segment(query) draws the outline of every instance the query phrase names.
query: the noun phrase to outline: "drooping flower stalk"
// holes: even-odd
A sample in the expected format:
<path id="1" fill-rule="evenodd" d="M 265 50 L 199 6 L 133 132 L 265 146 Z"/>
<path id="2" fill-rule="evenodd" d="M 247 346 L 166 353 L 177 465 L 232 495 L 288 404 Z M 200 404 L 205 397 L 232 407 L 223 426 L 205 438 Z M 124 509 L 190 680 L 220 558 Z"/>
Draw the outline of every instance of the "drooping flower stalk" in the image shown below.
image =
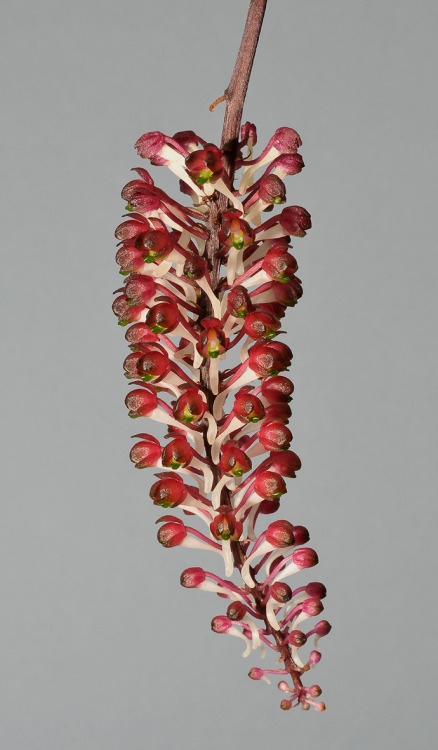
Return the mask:
<path id="1" fill-rule="evenodd" d="M 275 214 L 270 211 L 286 203 L 284 176 L 298 174 L 304 165 L 298 150 L 302 140 L 292 128 L 280 127 L 257 158 L 253 156 L 258 134 L 253 123 L 240 124 L 245 95 L 267 0 L 252 0 L 234 74 L 224 96 L 227 107 L 220 149 L 191 131 L 176 132 L 171 138 L 158 131 L 143 134 L 136 143 L 137 154 L 157 166 L 166 166 L 180 179 L 180 188 L 189 206 L 166 195 L 144 168 L 136 168 L 138 177 L 127 184 L 121 193 L 129 213 L 115 231 L 119 244 L 116 259 L 125 282 L 112 306 L 121 326 L 130 325 L 125 335 L 131 350 L 124 363 L 125 374 L 133 383 L 125 401 L 130 418 L 145 417 L 168 425 L 165 446 L 151 433 L 139 433 L 129 456 L 137 468 L 157 467 L 161 470 L 149 493 L 155 506 L 180 510 L 193 519 L 195 527 L 172 514 L 159 517 L 158 541 L 165 547 L 181 546 L 212 551 L 222 558 L 223 576 L 193 566 L 181 574 L 181 585 L 213 592 L 230 601 L 225 613 L 213 618 L 212 631 L 237 636 L 245 641 L 244 657 L 259 648 L 263 659 L 267 646 L 277 654 L 278 669 L 251 668 L 249 677 L 268 682 L 267 673 L 290 677 L 290 685 L 283 678 L 277 687 L 287 694 L 280 707 L 324 710 L 319 685 L 303 686 L 302 678 L 320 659 L 319 639 L 331 630 L 325 619 L 309 626 L 303 622 L 322 613 L 326 587 L 315 582 L 293 589 L 284 579 L 319 562 L 315 551 L 307 546 L 309 531 L 286 520 L 273 520 L 264 531 L 256 531 L 257 522 L 278 510 L 281 496 L 286 493 L 285 477 L 294 478 L 302 463 L 290 447 L 292 435 L 288 425 L 293 384 L 283 373 L 291 365 L 292 351 L 277 339 L 286 309 L 295 305 L 302 294 L 297 262 L 290 252 L 292 237 L 303 238 L 311 225 L 309 212 L 299 206 L 290 206 Z M 234 352 L 240 357 L 228 370 L 219 366 Z M 314 635 L 313 650 L 303 648 Z M 241 170 L 237 185 L 234 175 Z"/>

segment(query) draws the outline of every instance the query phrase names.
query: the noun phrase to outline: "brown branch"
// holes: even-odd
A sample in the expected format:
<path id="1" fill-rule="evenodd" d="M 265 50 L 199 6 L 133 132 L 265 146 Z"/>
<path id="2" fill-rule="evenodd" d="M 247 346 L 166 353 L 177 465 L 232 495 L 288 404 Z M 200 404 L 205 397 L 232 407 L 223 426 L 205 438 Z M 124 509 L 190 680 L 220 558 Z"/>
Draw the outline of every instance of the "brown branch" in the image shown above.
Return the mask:
<path id="1" fill-rule="evenodd" d="M 234 175 L 234 166 L 244 103 L 265 11 L 268 0 L 251 0 L 246 22 L 237 58 L 230 82 L 224 95 L 227 102 L 221 141 L 221 148 L 224 152 L 225 167 L 232 183 Z"/>

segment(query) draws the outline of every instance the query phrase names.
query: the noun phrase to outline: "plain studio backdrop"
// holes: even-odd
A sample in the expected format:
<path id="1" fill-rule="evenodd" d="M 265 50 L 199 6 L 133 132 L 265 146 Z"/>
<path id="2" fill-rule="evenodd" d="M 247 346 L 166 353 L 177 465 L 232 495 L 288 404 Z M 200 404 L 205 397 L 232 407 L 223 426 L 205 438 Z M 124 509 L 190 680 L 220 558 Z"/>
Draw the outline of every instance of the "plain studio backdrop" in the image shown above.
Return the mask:
<path id="1" fill-rule="evenodd" d="M 145 131 L 193 129 L 209 141 L 219 142 L 224 104 L 210 114 L 207 106 L 224 91 L 232 70 L 247 10 L 247 0 L 196 0 L 148 2 L 18 0 L 2 10 L 2 32 L 2 314 L 1 699 L 0 747 L 9 750 L 138 750 L 153 748 L 260 750 L 273 746 L 349 750 L 434 748 L 436 728 L 436 519 L 436 299 L 437 109 L 436 88 L 438 6 L 433 0 L 269 0 L 243 117 L 258 124 L 260 149 L 279 126 L 292 126 L 302 135 L 305 171 L 287 181 L 288 203 L 303 205 L 312 213 L 313 230 L 293 244 L 305 296 L 286 317 L 287 339 L 294 353 L 293 445 L 304 465 L 283 501 L 281 516 L 308 527 L 321 564 L 300 580 L 322 580 L 329 590 L 324 615 L 334 628 L 323 644 L 323 659 L 309 678 L 322 686 L 327 712 L 281 712 L 278 688 L 247 679 L 248 668 L 262 665 L 258 655 L 242 661 L 240 641 L 210 632 L 211 616 L 224 613 L 223 599 L 179 587 L 180 570 L 205 561 L 196 551 L 163 549 L 156 541 L 156 511 L 148 496 L 153 471 L 135 472 L 128 458 L 132 432 L 153 430 L 153 423 L 132 426 L 123 403 L 127 388 L 121 365 L 128 349 L 110 308 L 113 290 L 119 287 L 113 231 L 125 209 L 119 192 L 141 163 L 132 146 Z M 162 168 L 153 177 L 167 188 L 177 185 Z"/>

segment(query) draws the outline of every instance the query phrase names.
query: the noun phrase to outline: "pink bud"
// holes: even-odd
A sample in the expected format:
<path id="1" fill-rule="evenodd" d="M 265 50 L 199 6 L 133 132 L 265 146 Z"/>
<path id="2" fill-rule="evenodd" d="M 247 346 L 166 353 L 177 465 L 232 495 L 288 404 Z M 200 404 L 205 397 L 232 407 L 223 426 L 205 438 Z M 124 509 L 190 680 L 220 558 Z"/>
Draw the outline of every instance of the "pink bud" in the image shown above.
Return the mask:
<path id="1" fill-rule="evenodd" d="M 315 566 L 318 562 L 318 558 L 317 554 L 314 549 L 308 548 L 301 548 L 293 551 L 292 558 L 294 563 L 299 569 L 303 569 L 308 568 Z"/>
<path id="2" fill-rule="evenodd" d="M 232 626 L 232 622 L 225 616 L 215 616 L 211 622 L 211 628 L 214 632 L 219 633 L 226 633 Z"/>
<path id="3" fill-rule="evenodd" d="M 312 666 L 317 664 L 321 659 L 321 653 L 318 651 L 314 650 L 310 653 L 308 661 L 309 666 Z"/>
<path id="4" fill-rule="evenodd" d="M 303 612 L 310 616 L 316 616 L 320 614 L 324 607 L 319 599 L 314 598 L 310 598 L 303 601 L 300 605 Z"/>
<path id="5" fill-rule="evenodd" d="M 273 547 L 278 548 L 289 547 L 295 543 L 295 536 L 293 524 L 285 520 L 277 520 L 270 524 L 266 532 L 266 539 Z M 278 558 L 275 563 L 278 564 Z"/>
<path id="6" fill-rule="evenodd" d="M 322 691 L 320 687 L 320 686 L 315 684 L 307 688 L 307 694 L 313 698 L 318 697 L 321 695 Z"/>
<path id="7" fill-rule="evenodd" d="M 183 571 L 180 578 L 180 582 L 183 587 L 191 588 L 195 588 L 204 582 L 206 577 L 205 573 L 203 569 L 199 567 L 191 567 L 193 568 L 188 568 Z"/>
<path id="8" fill-rule="evenodd" d="M 322 637 L 326 635 L 331 631 L 332 627 L 329 622 L 325 620 L 320 620 L 316 625 L 313 630 L 314 633 L 321 637 Z"/>
<path id="9" fill-rule="evenodd" d="M 254 680 L 260 680 L 263 678 L 264 674 L 264 670 L 261 669 L 256 667 L 252 667 L 254 668 L 251 668 L 248 674 L 249 677 Z"/>

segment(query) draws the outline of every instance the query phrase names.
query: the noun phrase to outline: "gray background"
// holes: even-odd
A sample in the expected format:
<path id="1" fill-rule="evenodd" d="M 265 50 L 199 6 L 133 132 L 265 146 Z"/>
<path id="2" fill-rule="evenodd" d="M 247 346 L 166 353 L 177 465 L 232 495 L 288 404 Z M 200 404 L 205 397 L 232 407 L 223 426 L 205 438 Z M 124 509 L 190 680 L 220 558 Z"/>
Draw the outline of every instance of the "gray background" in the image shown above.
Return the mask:
<path id="1" fill-rule="evenodd" d="M 127 348 L 110 310 L 111 292 L 121 284 L 114 261 L 114 230 L 124 209 L 118 194 L 139 162 L 132 145 L 144 131 L 192 129 L 217 142 L 224 108 L 207 111 L 229 80 L 247 9 L 246 0 L 198 0 L 118 3 L 99 0 L 72 3 L 16 1 L 3 10 L 1 53 L 3 58 L 2 125 L 2 421 L 3 497 L 1 509 L 1 747 L 7 750 L 137 750 L 149 748 L 263 749 L 275 745 L 339 750 L 435 748 L 436 716 L 436 332 L 436 176 L 437 172 L 436 29 L 438 14 L 435 1 L 375 0 L 270 0 L 244 115 L 258 124 L 261 146 L 280 125 L 292 125 L 302 136 L 306 170 L 288 182 L 288 200 L 311 210 L 315 228 L 294 246 L 306 295 L 288 317 L 288 340 L 294 350 L 294 446 L 304 463 L 281 515 L 308 526 L 321 563 L 309 579 L 324 580 L 329 590 L 324 616 L 334 625 L 312 679 L 322 685 L 327 712 L 280 712 L 277 687 L 249 681 L 246 671 L 260 659 L 242 660 L 240 642 L 212 634 L 210 617 L 223 611 L 221 601 L 212 595 L 180 589 L 179 571 L 204 559 L 194 551 L 162 549 L 156 542 L 155 511 L 147 498 L 152 472 L 135 472 L 128 458 L 133 429 L 123 403 L 127 388 L 120 368 Z"/>

